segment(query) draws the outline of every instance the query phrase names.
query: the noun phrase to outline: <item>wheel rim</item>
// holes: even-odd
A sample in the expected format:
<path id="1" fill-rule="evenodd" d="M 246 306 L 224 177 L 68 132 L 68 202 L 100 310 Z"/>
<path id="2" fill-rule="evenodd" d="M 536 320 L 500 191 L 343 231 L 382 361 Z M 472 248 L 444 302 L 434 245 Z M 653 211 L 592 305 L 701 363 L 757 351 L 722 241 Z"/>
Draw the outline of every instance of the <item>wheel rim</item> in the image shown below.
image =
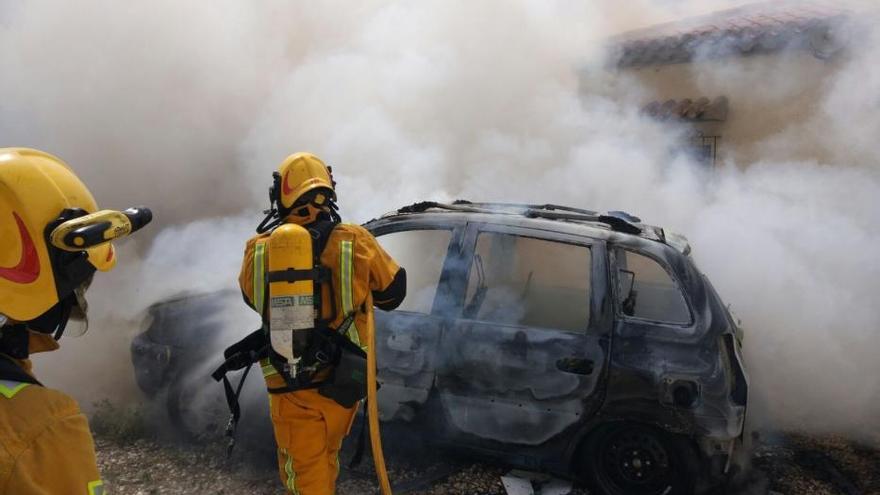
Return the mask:
<path id="1" fill-rule="evenodd" d="M 668 450 L 659 436 L 646 428 L 628 427 L 616 431 L 607 436 L 601 447 L 596 460 L 599 466 L 598 474 L 607 483 L 622 493 L 630 493 L 643 495 L 663 494 L 670 493 L 676 474 L 675 465 Z"/>

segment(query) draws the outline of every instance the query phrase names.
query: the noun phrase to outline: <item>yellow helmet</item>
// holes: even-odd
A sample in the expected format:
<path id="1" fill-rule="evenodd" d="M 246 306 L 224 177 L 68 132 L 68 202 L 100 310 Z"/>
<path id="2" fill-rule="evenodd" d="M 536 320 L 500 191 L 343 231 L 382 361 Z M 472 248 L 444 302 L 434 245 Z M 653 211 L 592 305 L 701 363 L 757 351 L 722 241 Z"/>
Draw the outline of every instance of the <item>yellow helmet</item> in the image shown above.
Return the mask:
<path id="1" fill-rule="evenodd" d="M 305 152 L 300 152 L 288 156 L 279 166 L 277 172 L 273 173 L 274 182 L 270 190 L 270 201 L 273 205 L 268 214 L 258 228 L 257 232 L 265 232 L 284 220 L 289 218 L 301 224 L 308 224 L 316 220 L 322 213 L 326 213 L 335 221 L 339 221 L 336 211 L 335 183 L 332 176 L 332 168 L 327 166 L 322 160 L 313 154 Z"/>
<path id="2" fill-rule="evenodd" d="M 0 316 L 21 322 L 29 322 L 42 316 L 70 297 L 90 280 L 95 270 L 107 271 L 115 267 L 116 259 L 112 244 L 106 243 L 76 252 L 63 251 L 54 247 L 47 239 L 56 226 L 72 218 L 97 211 L 97 205 L 91 193 L 68 166 L 55 156 L 37 150 L 22 148 L 0 148 Z"/>
<path id="3" fill-rule="evenodd" d="M 310 192 L 323 189 L 328 195 L 328 199 L 335 200 L 335 192 L 330 170 L 321 159 L 311 153 L 299 152 L 289 156 L 278 166 L 278 173 L 280 180 L 280 187 L 278 199 L 281 207 L 289 209 L 302 200 L 305 195 Z"/>

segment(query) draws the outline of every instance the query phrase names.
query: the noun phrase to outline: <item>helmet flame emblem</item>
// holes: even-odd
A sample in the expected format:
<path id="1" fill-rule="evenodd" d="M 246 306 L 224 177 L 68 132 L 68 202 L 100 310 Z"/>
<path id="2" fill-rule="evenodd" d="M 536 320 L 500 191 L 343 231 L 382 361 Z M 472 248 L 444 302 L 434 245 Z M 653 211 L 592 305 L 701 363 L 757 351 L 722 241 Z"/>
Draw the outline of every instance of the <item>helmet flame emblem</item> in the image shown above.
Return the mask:
<path id="1" fill-rule="evenodd" d="M 284 176 L 282 184 L 282 191 L 284 195 L 289 195 L 295 191 L 290 187 L 288 180 L 291 171 L 287 171 Z"/>
<path id="2" fill-rule="evenodd" d="M 18 227 L 21 240 L 21 256 L 18 264 L 12 267 L 0 267 L 0 277 L 15 283 L 24 284 L 28 284 L 34 282 L 39 277 L 40 271 L 39 259 L 35 245 L 24 223 L 17 213 L 12 213 Z"/>

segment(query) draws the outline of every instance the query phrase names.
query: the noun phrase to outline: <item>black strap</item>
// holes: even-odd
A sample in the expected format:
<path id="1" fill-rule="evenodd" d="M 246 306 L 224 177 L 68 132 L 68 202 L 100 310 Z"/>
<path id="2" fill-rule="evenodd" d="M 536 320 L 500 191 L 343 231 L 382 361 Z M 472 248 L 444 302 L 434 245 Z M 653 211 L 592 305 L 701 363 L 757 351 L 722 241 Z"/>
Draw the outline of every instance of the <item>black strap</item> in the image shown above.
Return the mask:
<path id="1" fill-rule="evenodd" d="M 322 266 L 318 266 L 314 268 L 305 270 L 300 270 L 289 268 L 285 270 L 271 271 L 267 273 L 267 281 L 271 283 L 284 281 L 290 283 L 307 280 L 311 280 L 320 283 L 329 281 L 332 274 L 329 268 Z"/>
<path id="2" fill-rule="evenodd" d="M 222 381 L 227 404 L 230 414 L 225 433 L 229 439 L 227 449 L 227 457 L 231 456 L 235 443 L 235 433 L 241 414 L 239 399 L 240 394 L 250 370 L 255 363 L 268 355 L 268 347 L 265 343 L 262 327 L 252 332 L 241 340 L 230 346 L 224 352 L 225 361 L 210 375 L 216 381 Z M 244 372 L 235 390 L 227 376 L 228 372 L 244 369 Z"/>
<path id="3" fill-rule="evenodd" d="M 312 389 L 320 387 L 324 382 L 320 381 L 318 382 L 311 382 L 296 386 L 292 386 L 286 385 L 282 387 L 267 388 L 268 393 L 273 394 L 279 394 L 291 392 L 308 389 Z"/>
<path id="4" fill-rule="evenodd" d="M 32 384 L 42 386 L 42 384 L 27 372 L 10 357 L 4 354 L 0 354 L 0 380 Z"/>
<path id="5" fill-rule="evenodd" d="M 222 377 L 224 389 L 228 406 L 231 414 L 224 434 L 228 437 L 227 453 L 227 457 L 230 457 L 235 445 L 235 434 L 237 426 L 241 413 L 239 398 L 242 389 L 253 363 L 246 367 L 237 387 L 234 391 L 225 373 Z"/>

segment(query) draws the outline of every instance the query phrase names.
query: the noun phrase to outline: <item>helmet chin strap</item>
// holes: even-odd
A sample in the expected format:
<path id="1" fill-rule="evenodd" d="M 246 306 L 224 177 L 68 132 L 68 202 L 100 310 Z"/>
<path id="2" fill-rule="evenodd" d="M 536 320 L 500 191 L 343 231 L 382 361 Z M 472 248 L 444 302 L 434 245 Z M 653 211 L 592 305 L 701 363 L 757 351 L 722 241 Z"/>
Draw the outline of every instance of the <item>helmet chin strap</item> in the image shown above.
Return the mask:
<path id="1" fill-rule="evenodd" d="M 64 304 L 63 307 L 61 317 L 56 328 L 53 336 L 54 340 L 58 341 L 63 335 L 69 321 L 73 306 L 72 304 Z"/>

